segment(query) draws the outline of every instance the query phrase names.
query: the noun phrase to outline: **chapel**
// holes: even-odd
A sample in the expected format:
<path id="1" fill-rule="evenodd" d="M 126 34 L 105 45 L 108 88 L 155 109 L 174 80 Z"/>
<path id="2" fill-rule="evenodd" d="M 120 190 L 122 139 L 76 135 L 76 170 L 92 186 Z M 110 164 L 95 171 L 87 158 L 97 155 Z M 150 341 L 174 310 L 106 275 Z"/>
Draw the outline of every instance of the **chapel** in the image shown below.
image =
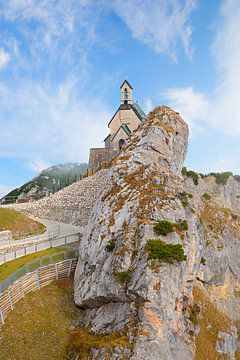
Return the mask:
<path id="1" fill-rule="evenodd" d="M 108 136 L 104 139 L 105 147 L 103 148 L 96 148 L 90 149 L 89 165 L 89 169 L 94 169 L 98 168 L 100 163 L 112 161 L 111 160 L 116 157 L 123 146 L 126 140 L 130 137 L 132 133 L 141 123 L 145 119 L 146 115 L 139 105 L 138 102 L 134 102 L 133 97 L 133 88 L 126 78 L 120 86 L 120 104 L 117 110 L 113 116 L 110 120 L 108 124 L 109 132 Z"/>

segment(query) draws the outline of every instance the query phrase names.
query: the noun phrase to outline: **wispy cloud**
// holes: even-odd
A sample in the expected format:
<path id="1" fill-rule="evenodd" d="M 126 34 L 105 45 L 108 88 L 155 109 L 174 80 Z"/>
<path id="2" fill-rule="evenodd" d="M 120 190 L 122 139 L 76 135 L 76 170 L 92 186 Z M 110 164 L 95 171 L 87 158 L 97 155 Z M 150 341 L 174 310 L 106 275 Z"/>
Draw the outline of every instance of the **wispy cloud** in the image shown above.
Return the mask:
<path id="1" fill-rule="evenodd" d="M 0 198 L 1 198 L 5 195 L 12 190 L 13 187 L 12 187 L 8 185 L 0 184 Z"/>
<path id="2" fill-rule="evenodd" d="M 225 0 L 220 11 L 221 18 L 217 24 L 216 36 L 212 48 L 212 53 L 216 66 L 218 72 L 219 78 L 216 88 L 212 96 L 210 112 L 208 121 L 215 127 L 224 132 L 230 135 L 240 136 L 240 103 L 239 99 L 240 89 L 240 50 L 239 46 L 240 42 L 240 29 L 239 25 L 240 17 L 240 2 L 237 0 Z"/>
<path id="3" fill-rule="evenodd" d="M 10 52 L 12 59 L 12 66 L 11 81 L 0 81 L 0 105 L 1 109 L 0 124 L 0 156 L 19 156 L 27 159 L 32 170 L 37 171 L 41 170 L 43 164 L 35 159 L 43 159 L 48 162 L 55 161 L 84 161 L 88 160 L 89 147 L 100 145 L 101 138 L 106 136 L 106 123 L 109 116 L 108 110 L 102 101 L 101 94 L 95 92 L 94 84 L 89 85 L 90 74 L 92 65 L 88 57 L 92 47 L 102 46 L 102 40 L 96 30 L 99 20 L 99 15 L 103 9 L 100 1 L 100 6 L 95 6 L 97 2 L 90 0 L 55 0 L 51 1 L 41 0 L 9 0 L 1 4 L 0 11 L 1 20 L 6 24 L 7 33 L 2 26 L 2 35 L 0 41 Z M 99 82 L 104 88 L 104 84 L 99 78 Z M 1 51 L 0 53 L 0 67 L 1 65 Z"/>
<path id="4" fill-rule="evenodd" d="M 192 13 L 196 8 L 197 4 L 197 0 L 173 0 L 169 1 L 163 0 L 144 1 L 140 0 L 123 1 L 119 0 L 115 0 L 112 5 L 117 14 L 120 16 L 130 29 L 133 37 L 148 45 L 153 48 L 156 52 L 160 53 L 164 52 L 169 53 L 176 61 L 178 43 L 181 42 L 186 55 L 191 58 L 193 54 L 193 48 L 191 45 L 191 41 L 192 27 L 190 18 Z"/>
<path id="5" fill-rule="evenodd" d="M 54 160 L 58 159 L 62 161 L 86 161 L 88 157 L 88 151 L 90 147 L 102 145 L 101 141 L 106 135 L 106 124 L 110 114 L 107 108 L 103 105 L 99 99 L 94 100 L 79 94 L 76 84 L 74 80 L 68 80 L 57 87 L 53 87 L 48 85 L 43 85 L 27 82 L 22 82 L 15 90 L 0 86 L 0 105 L 6 115 L 0 118 L 0 156 L 18 156 L 35 161 L 36 156 L 41 159 Z"/>
<path id="6" fill-rule="evenodd" d="M 2 48 L 0 48 L 0 70 L 4 68 L 8 63 L 10 60 L 10 54 L 7 52 Z"/>
<path id="7" fill-rule="evenodd" d="M 239 46 L 240 42 L 240 29 L 239 25 L 240 13 L 240 2 L 236 0 L 225 0 L 222 5 L 220 11 L 220 17 L 216 26 L 216 35 L 211 49 L 218 76 L 218 80 L 215 88 L 208 96 L 195 90 L 191 87 L 171 89 L 167 90 L 165 94 L 170 104 L 184 115 L 191 125 L 198 125 L 199 121 L 203 121 L 208 125 L 227 135 L 236 136 L 240 136 L 240 103 L 239 99 L 240 89 L 240 50 Z"/>
<path id="8" fill-rule="evenodd" d="M 209 108 L 209 104 L 206 98 L 203 94 L 196 91 L 191 87 L 184 88 L 176 88 L 168 89 L 163 95 L 164 98 L 168 100 L 170 106 L 172 106 L 175 110 L 179 112 L 188 123 L 193 134 L 200 131 L 199 120 L 207 119 Z"/>
<path id="9" fill-rule="evenodd" d="M 38 174 L 43 170 L 49 167 L 51 165 L 48 162 L 42 159 L 38 156 L 30 161 L 29 161 L 27 165 L 31 170 L 37 174 Z"/>

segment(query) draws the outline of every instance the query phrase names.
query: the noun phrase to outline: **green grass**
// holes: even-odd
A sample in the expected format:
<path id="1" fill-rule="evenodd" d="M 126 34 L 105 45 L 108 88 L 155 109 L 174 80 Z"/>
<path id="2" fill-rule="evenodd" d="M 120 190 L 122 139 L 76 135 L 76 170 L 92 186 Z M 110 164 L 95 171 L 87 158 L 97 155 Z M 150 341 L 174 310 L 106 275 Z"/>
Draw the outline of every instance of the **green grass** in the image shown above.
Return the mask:
<path id="1" fill-rule="evenodd" d="M 80 311 L 75 307 L 73 299 L 73 284 L 72 280 L 66 279 L 54 283 L 35 292 L 29 294 L 15 305 L 14 310 L 10 312 L 1 331 L 1 336 L 0 343 L 1 353 L 0 358 L 3 360 L 41 360 L 45 359 L 58 360 L 62 360 L 66 359 L 66 349 L 69 343 L 74 320 L 80 315 Z"/>
<path id="2" fill-rule="evenodd" d="M 53 283 L 37 291 L 31 293 L 17 303 L 6 319 L 5 324 L 1 329 L 0 346 L 1 351 L 0 360 L 60 360 L 73 359 L 77 355 L 76 359 L 90 359 L 90 352 L 92 348 L 100 349 L 104 347 L 107 350 L 106 359 L 110 358 L 113 349 L 117 347 L 124 348 L 130 348 L 133 346 L 128 342 L 127 329 L 123 329 L 117 333 L 112 333 L 108 335 L 92 334 L 88 328 L 77 327 L 76 324 L 79 320 L 82 311 L 74 305 L 73 292 L 73 283 L 72 279 L 65 279 Z"/>
<path id="3" fill-rule="evenodd" d="M 38 222 L 31 219 L 26 215 L 18 211 L 11 209 L 5 208 L 1 208 L 0 206 L 0 231 L 7 230 L 11 230 L 13 235 L 13 238 L 16 239 L 38 234 L 42 234 L 46 229 L 44 225 Z"/>
<path id="4" fill-rule="evenodd" d="M 0 266 L 0 281 L 4 280 L 6 278 L 20 268 L 28 263 L 29 263 L 44 256 L 50 255 L 61 251 L 65 249 L 63 248 L 52 248 L 45 250 L 35 253 L 29 254 L 25 256 L 19 258 L 5 263 L 1 265 Z"/>

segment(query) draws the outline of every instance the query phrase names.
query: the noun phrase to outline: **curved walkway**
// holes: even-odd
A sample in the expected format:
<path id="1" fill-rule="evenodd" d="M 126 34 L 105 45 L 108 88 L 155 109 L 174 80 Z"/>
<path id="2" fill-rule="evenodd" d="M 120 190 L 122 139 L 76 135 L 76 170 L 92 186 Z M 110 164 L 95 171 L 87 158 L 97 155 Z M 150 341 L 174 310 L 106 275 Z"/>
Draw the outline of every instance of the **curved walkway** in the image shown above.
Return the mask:
<path id="1" fill-rule="evenodd" d="M 82 227 L 51 220 L 36 218 L 31 217 L 32 219 L 41 223 L 45 225 L 46 227 L 46 231 L 42 234 L 24 238 L 20 240 L 4 241 L 3 240 L 0 244 L 0 249 L 3 249 L 10 246 L 15 246 L 30 243 L 47 241 L 51 239 L 55 239 L 59 237 L 67 236 L 71 235 L 75 233 L 83 233 L 84 228 Z"/>
<path id="2" fill-rule="evenodd" d="M 50 220 L 42 219 L 35 219 L 43 223 L 47 226 L 47 230 L 44 234 L 37 236 L 16 241 L 12 241 L 5 244 L 0 244 L 0 265 L 6 262 L 26 255 L 31 253 L 41 251 L 50 248 L 68 244 L 79 241 L 83 233 L 84 229 L 83 227 L 72 225 Z M 52 231 L 57 228 L 57 232 Z"/>

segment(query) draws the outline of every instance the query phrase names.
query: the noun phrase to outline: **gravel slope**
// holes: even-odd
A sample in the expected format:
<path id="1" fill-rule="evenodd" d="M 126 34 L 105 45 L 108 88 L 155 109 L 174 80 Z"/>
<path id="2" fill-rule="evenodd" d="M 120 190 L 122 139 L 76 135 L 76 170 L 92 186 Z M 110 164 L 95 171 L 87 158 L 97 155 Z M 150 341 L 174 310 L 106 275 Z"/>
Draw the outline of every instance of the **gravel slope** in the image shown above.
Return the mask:
<path id="1" fill-rule="evenodd" d="M 17 204 L 9 206 L 17 210 L 20 210 L 37 217 L 52 220 L 54 220 L 75 225 L 84 226 L 86 225 L 91 211 L 96 199 L 97 199 L 104 185 L 108 170 L 104 169 L 94 174 L 94 175 L 77 182 L 46 198 L 34 202 L 21 204 Z"/>

